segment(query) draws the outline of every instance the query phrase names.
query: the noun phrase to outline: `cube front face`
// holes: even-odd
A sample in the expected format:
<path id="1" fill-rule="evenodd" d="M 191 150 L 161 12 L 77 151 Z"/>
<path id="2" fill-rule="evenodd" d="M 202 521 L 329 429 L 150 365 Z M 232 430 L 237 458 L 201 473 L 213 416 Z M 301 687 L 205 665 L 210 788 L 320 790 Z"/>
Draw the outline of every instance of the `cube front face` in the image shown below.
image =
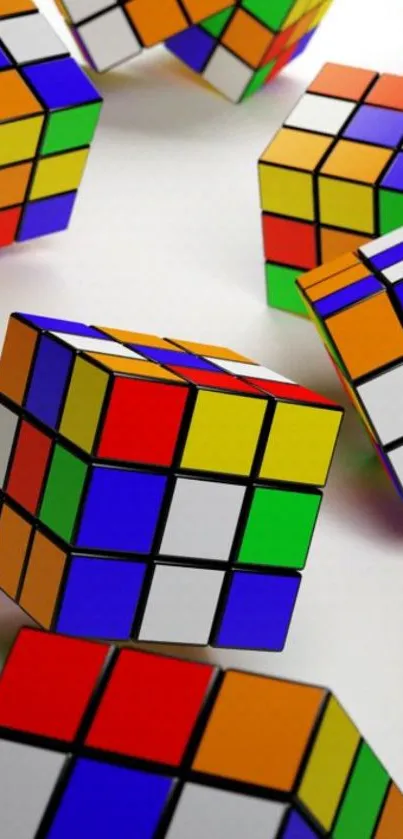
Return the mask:
<path id="1" fill-rule="evenodd" d="M 58 6 L 65 16 L 73 34 L 87 61 L 99 72 L 104 72 L 127 61 L 136 56 L 145 48 L 151 47 L 163 42 L 172 36 L 187 29 L 200 21 L 233 5 L 234 0 L 174 0 L 56 0 Z"/>
<path id="2" fill-rule="evenodd" d="M 340 65 L 326 64 L 316 77 L 258 161 L 268 301 L 270 305 L 303 315 L 308 314 L 296 286 L 296 281 L 303 273 L 359 247 L 369 240 L 396 229 L 403 219 L 403 78 Z"/>
<path id="3" fill-rule="evenodd" d="M 79 66 L 70 56 L 65 46 L 31 0 L 12 0 L 1 7 L 0 14 L 0 247 L 64 230 L 68 225 L 98 120 L 102 102 L 100 96 Z"/>
<path id="4" fill-rule="evenodd" d="M 233 102 L 238 102 L 250 96 L 278 75 L 284 66 L 304 51 L 333 0 L 237 0 L 230 8 L 210 17 L 199 24 L 169 39 L 166 44 L 169 50 L 217 90 Z"/>
<path id="5" fill-rule="evenodd" d="M 402 396 L 403 370 L 403 227 L 398 229 L 363 246 L 359 249 L 313 271 L 300 278 L 298 284 L 308 309 L 314 320 L 331 358 L 373 442 L 382 462 L 399 493 L 403 496 L 403 401 Z"/>
<path id="6" fill-rule="evenodd" d="M 395 839 L 403 832 L 403 796 L 335 697 L 323 688 L 236 671 L 221 672 L 212 666 L 130 650 L 126 650 L 24 628 L 19 633 L 0 678 L 0 765 L 3 781 L 0 793 L 0 831 L 3 839 L 63 839 L 68 836 L 126 839 L 179 839 L 232 836 L 251 839 L 352 839 Z"/>
<path id="7" fill-rule="evenodd" d="M 228 349 L 17 313 L 11 317 L 0 362 L 0 429 L 4 443 L 1 462 L 0 587 L 44 628 L 86 637 L 281 650 L 285 643 L 342 418 L 342 408 Z"/>

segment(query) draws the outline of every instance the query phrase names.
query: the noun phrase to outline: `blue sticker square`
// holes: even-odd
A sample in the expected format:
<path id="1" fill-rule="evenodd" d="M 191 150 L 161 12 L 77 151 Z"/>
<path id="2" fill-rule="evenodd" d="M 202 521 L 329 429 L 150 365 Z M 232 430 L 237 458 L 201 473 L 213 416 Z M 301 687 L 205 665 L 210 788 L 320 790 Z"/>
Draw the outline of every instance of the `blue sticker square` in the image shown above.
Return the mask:
<path id="1" fill-rule="evenodd" d="M 0 48 L 0 69 L 11 66 L 11 62 L 1 47 Z"/>
<path id="2" fill-rule="evenodd" d="M 381 187 L 399 191 L 403 191 L 403 154 L 399 153 L 395 158 L 390 166 L 387 170 L 381 182 Z"/>
<path id="3" fill-rule="evenodd" d="M 222 372 L 217 366 L 204 359 L 194 355 L 179 351 L 162 349 L 163 348 L 146 347 L 139 345 L 131 345 L 133 350 L 144 355 L 150 359 L 161 364 L 176 366 L 180 366 L 197 369 L 208 370 L 215 372 Z"/>
<path id="4" fill-rule="evenodd" d="M 352 140 L 363 141 L 372 144 L 393 148 L 399 145 L 403 138 L 403 113 L 382 107 L 367 105 L 362 105 L 353 117 L 346 128 L 343 133 L 343 137 Z"/>
<path id="5" fill-rule="evenodd" d="M 51 428 L 56 428 L 62 403 L 73 358 L 73 351 L 44 334 L 40 339 L 28 392 L 25 402 L 25 407 L 28 412 Z"/>
<path id="6" fill-rule="evenodd" d="M 16 240 L 23 241 L 63 231 L 68 228 L 76 197 L 77 191 L 38 200 L 27 203 L 24 207 Z"/>
<path id="7" fill-rule="evenodd" d="M 167 482 L 166 476 L 107 466 L 94 466 L 84 506 L 83 514 L 76 544 L 80 547 L 93 550 L 146 554 L 150 554 Z"/>
<path id="8" fill-rule="evenodd" d="M 88 326 L 80 322 L 70 321 L 50 317 L 18 312 L 19 315 L 30 321 L 30 323 L 40 329 L 52 331 L 61 332 L 78 336 L 99 338 L 108 340 L 109 336 L 104 335 L 98 330 L 93 327 Z"/>
<path id="9" fill-rule="evenodd" d="M 302 36 L 300 40 L 297 42 L 295 50 L 292 55 L 292 61 L 299 56 L 305 51 L 316 32 L 317 28 L 316 26 L 314 29 Z"/>
<path id="10" fill-rule="evenodd" d="M 285 644 L 301 580 L 300 574 L 265 574 L 235 570 L 233 572 L 220 626 L 213 642 L 214 646 L 244 649 L 251 649 L 271 651 L 281 651 Z"/>
<path id="11" fill-rule="evenodd" d="M 57 624 L 57 631 L 73 636 L 109 640 L 128 640 L 131 636 L 131 631 L 141 592 L 146 570 L 146 564 L 106 558 L 73 556 L 67 579 Z"/>
<path id="12" fill-rule="evenodd" d="M 21 71 L 39 98 L 50 111 L 68 108 L 77 105 L 99 101 L 101 97 L 86 74 L 72 58 L 62 58 L 25 66 Z"/>
<path id="13" fill-rule="evenodd" d="M 331 294 L 324 297 L 313 304 L 316 312 L 323 318 L 327 317 L 354 303 L 367 298 L 379 292 L 384 290 L 384 285 L 378 279 L 371 275 Z"/>
<path id="14" fill-rule="evenodd" d="M 197 26 L 194 26 L 174 36 L 166 41 L 165 45 L 169 50 L 190 67 L 197 72 L 202 72 L 216 45 L 216 40 L 202 29 Z"/>
<path id="15" fill-rule="evenodd" d="M 289 817 L 285 831 L 282 835 L 282 839 L 319 839 L 319 835 L 302 817 L 297 811 L 293 811 Z"/>
<path id="16" fill-rule="evenodd" d="M 81 758 L 75 764 L 52 824 L 47 834 L 47 839 L 111 839 L 153 839 L 157 827 L 174 783 L 174 779 L 133 769 Z"/>

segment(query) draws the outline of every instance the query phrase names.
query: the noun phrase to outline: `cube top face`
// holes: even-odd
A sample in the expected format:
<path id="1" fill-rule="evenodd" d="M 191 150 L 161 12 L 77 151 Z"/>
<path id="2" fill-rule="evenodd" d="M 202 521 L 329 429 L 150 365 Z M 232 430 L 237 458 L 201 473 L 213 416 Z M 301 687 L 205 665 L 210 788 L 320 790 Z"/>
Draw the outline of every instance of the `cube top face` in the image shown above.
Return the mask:
<path id="1" fill-rule="evenodd" d="M 310 85 L 260 158 L 259 169 L 263 233 L 269 304 L 305 315 L 306 309 L 296 287 L 296 279 L 305 272 L 358 248 L 370 240 L 392 231 L 400 225 L 403 209 L 403 77 L 377 73 L 364 69 L 327 63 Z"/>
<path id="2" fill-rule="evenodd" d="M 214 15 L 185 31 L 170 38 L 166 43 L 170 51 L 197 73 L 214 88 L 233 102 L 238 102 L 250 96 L 278 75 L 284 66 L 306 49 L 320 22 L 330 7 L 332 0 L 277 0 L 270 2 L 263 0 L 236 0 L 231 8 Z"/>
<path id="3" fill-rule="evenodd" d="M 401 227 L 363 246 L 359 249 L 306 274 L 298 283 L 304 299 L 325 343 L 331 358 L 369 433 L 383 464 L 391 477 L 399 493 L 403 496 L 403 402 L 400 395 L 403 372 L 403 228 Z"/>
<path id="4" fill-rule="evenodd" d="M 152 47 L 185 30 L 204 19 L 216 14 L 233 5 L 232 0 L 58 0 L 58 6 L 65 15 L 79 46 L 87 60 L 98 72 L 104 72 L 127 61 L 136 56 L 145 48 Z"/>
<path id="5" fill-rule="evenodd" d="M 284 645 L 307 558 L 342 417 L 341 407 L 227 348 L 26 314 L 15 314 L 10 319 L 0 363 L 0 430 L 5 443 L 0 460 L 1 498 L 0 525 L 0 587 L 43 627 L 83 637 L 203 644 L 227 647 L 281 650 Z"/>
<path id="6" fill-rule="evenodd" d="M 324 836 L 386 839 L 399 836 L 403 828 L 403 796 L 337 700 L 324 688 L 236 671 L 222 672 L 208 665 L 130 650 L 24 629 L 19 633 L 0 678 L 0 764 L 4 781 L 0 795 L 0 829 L 3 839 L 22 838 L 60 839 L 72 834 L 80 839 L 92 835 L 130 839 L 134 833 L 142 839 L 203 839 L 207 834 L 215 839 L 235 833 L 241 839 L 319 839 Z M 18 805 L 17 787 L 24 798 L 24 809 Z"/>
<path id="7" fill-rule="evenodd" d="M 99 116 L 102 100 L 95 88 L 76 62 L 70 56 L 65 46 L 46 19 L 33 3 L 20 0 L 7 0 L 1 4 L 0 19 L 0 247 L 62 230 L 68 226 L 75 199 Z"/>

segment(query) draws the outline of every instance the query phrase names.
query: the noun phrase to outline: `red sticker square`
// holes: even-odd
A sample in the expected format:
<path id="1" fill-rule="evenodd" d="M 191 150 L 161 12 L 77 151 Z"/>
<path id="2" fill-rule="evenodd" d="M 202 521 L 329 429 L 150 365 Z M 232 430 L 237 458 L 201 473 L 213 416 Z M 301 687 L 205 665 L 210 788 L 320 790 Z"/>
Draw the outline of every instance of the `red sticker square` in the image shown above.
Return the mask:
<path id="1" fill-rule="evenodd" d="M 154 465 L 169 466 L 172 462 L 189 391 L 187 387 L 126 377 L 117 377 L 114 383 L 103 430 L 97 453 L 97 457 Z"/>
<path id="2" fill-rule="evenodd" d="M 262 218 L 265 259 L 272 262 L 304 269 L 315 268 L 318 262 L 316 246 L 315 225 L 311 223 L 298 221 L 270 215 L 265 213 Z"/>
<path id="3" fill-rule="evenodd" d="M 20 428 L 17 444 L 9 477 L 6 489 L 7 494 L 22 505 L 29 512 L 35 515 L 51 448 L 51 439 L 28 422 L 23 421 Z"/>
<path id="4" fill-rule="evenodd" d="M 74 739 L 105 662 L 109 650 L 108 646 L 50 634 L 38 630 L 22 629 L 19 634 L 8 658 L 0 678 L 0 726 L 69 742 Z"/>
<path id="5" fill-rule="evenodd" d="M 180 764 L 204 701 L 214 670 L 211 666 L 163 657 L 152 654 L 123 650 L 120 654 L 86 740 L 86 745 L 112 752 L 138 758 L 161 762 L 176 766 Z"/>

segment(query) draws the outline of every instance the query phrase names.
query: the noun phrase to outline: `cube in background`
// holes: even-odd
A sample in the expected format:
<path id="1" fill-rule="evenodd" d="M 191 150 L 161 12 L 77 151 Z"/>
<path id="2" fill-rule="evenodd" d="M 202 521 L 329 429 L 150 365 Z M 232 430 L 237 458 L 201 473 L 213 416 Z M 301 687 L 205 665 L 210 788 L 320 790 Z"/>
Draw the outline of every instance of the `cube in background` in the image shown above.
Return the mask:
<path id="1" fill-rule="evenodd" d="M 68 226 L 98 120 L 102 102 L 101 97 L 44 17 L 30 0 L 2 0 L 0 7 L 0 247 L 64 230 Z"/>
<path id="2" fill-rule="evenodd" d="M 342 408 L 228 349 L 32 315 L 11 316 L 0 362 L 0 414 L 2 507 L 0 514 L 0 587 L 43 627 L 69 634 L 89 637 L 279 650 L 284 646 L 342 418 Z"/>
<path id="3" fill-rule="evenodd" d="M 136 651 L 26 629 L 19 632 L 0 679 L 0 832 L 3 839 L 85 839 L 95 836 L 99 839 L 225 839 L 319 839 L 326 836 L 336 839 L 398 839 L 403 833 L 403 795 L 334 695 L 322 687 L 231 670 L 224 672 L 208 665 Z"/>
<path id="4" fill-rule="evenodd" d="M 390 75 L 342 65 L 326 64 L 301 98 L 281 128 L 270 142 L 259 161 L 259 174 L 268 301 L 270 305 L 300 314 L 306 314 L 306 310 L 295 284 L 298 276 L 309 270 L 400 226 L 403 221 L 403 77 Z"/>
<path id="5" fill-rule="evenodd" d="M 175 0 L 55 0 L 65 18 L 78 45 L 87 61 L 99 72 L 104 72 L 127 61 L 136 56 L 145 48 L 154 46 L 163 42 L 168 38 L 219 12 L 233 4 L 234 0 Z"/>
<path id="6" fill-rule="evenodd" d="M 382 462 L 400 494 L 403 494 L 403 227 L 394 231 L 301 277 L 298 281 L 304 299 L 345 388 L 364 422 Z"/>
<path id="7" fill-rule="evenodd" d="M 252 0 L 236 0 L 232 7 L 169 39 L 167 45 L 171 52 L 231 101 L 240 102 L 260 89 L 278 75 L 285 65 L 304 52 L 321 21 L 331 6 L 333 0 Z"/>

